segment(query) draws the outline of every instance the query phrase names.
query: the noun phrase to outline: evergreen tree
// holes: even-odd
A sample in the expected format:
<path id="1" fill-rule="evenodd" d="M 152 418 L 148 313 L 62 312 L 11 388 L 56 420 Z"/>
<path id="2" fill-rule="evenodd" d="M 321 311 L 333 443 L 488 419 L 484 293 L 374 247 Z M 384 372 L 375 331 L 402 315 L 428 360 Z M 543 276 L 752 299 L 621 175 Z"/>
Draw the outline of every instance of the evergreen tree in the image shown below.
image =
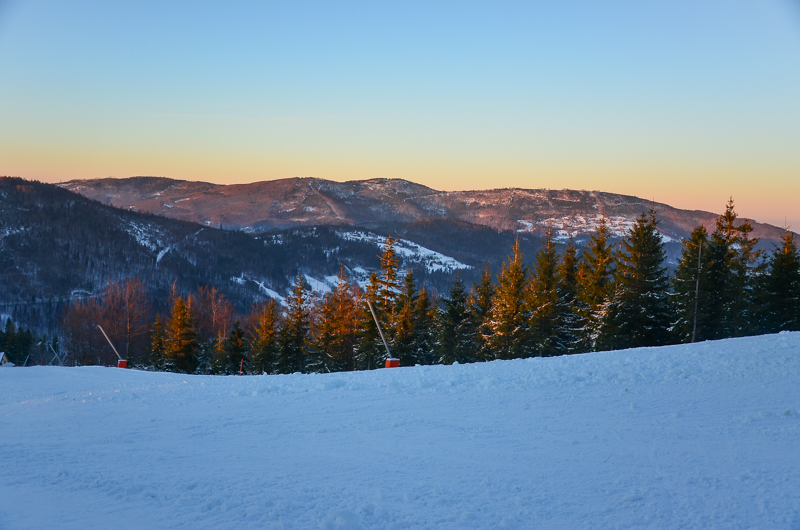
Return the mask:
<path id="1" fill-rule="evenodd" d="M 323 299 L 320 309 L 320 314 L 315 332 L 315 348 L 319 353 L 328 371 L 344 371 L 356 369 L 355 354 L 355 348 L 357 320 L 356 298 L 343 266 L 341 266 L 337 287 Z"/>
<path id="2" fill-rule="evenodd" d="M 564 338 L 565 353 L 572 353 L 579 350 L 579 316 L 577 312 L 578 308 L 578 277 L 579 261 L 577 255 L 577 249 L 571 236 L 557 269 L 559 303 L 564 307 L 561 326 Z"/>
<path id="3" fill-rule="evenodd" d="M 291 286 L 290 292 L 286 298 L 286 308 L 284 313 L 283 324 L 278 335 L 278 346 L 277 373 L 286 373 L 307 372 L 311 362 L 309 346 L 310 318 L 307 303 L 307 288 L 303 277 L 300 273 Z"/>
<path id="4" fill-rule="evenodd" d="M 266 303 L 257 307 L 256 314 L 256 321 L 252 327 L 249 340 L 250 351 L 249 355 L 251 371 L 256 374 L 270 374 L 274 372 L 278 354 L 277 328 L 278 310 L 274 299 L 269 299 Z"/>
<path id="5" fill-rule="evenodd" d="M 737 223 L 738 216 L 735 212 L 733 199 L 730 199 L 723 215 L 718 218 L 715 229 L 708 246 L 708 320 L 703 335 L 710 339 L 717 339 L 744 335 L 754 332 L 750 324 L 756 320 L 755 284 L 763 269 L 763 265 L 759 263 L 761 252 L 754 249 L 759 238 L 751 239 L 752 225 L 746 220 L 741 223 Z"/>
<path id="6" fill-rule="evenodd" d="M 529 285 L 530 315 L 530 325 L 532 346 L 534 355 L 541 356 L 561 355 L 567 352 L 569 340 L 566 335 L 564 327 L 565 319 L 568 309 L 559 295 L 558 268 L 557 252 L 552 237 L 552 227 L 547 232 L 544 246 L 538 251 L 532 279 Z"/>
<path id="7" fill-rule="evenodd" d="M 227 354 L 227 347 L 226 340 L 221 330 L 219 330 L 217 334 L 217 339 L 213 342 L 210 364 L 210 372 L 213 374 L 224 374 L 228 373 L 227 368 L 228 363 Z"/>
<path id="8" fill-rule="evenodd" d="M 372 273 L 365 290 L 359 310 L 358 327 L 356 346 L 356 362 L 359 369 L 370 370 L 383 366 L 387 355 L 374 319 L 367 302 L 369 300 L 379 320 L 382 320 L 381 305 L 379 298 L 381 284 L 376 273 Z"/>
<path id="9" fill-rule="evenodd" d="M 651 209 L 649 215 L 642 213 L 623 241 L 616 265 L 616 289 L 601 329 L 602 336 L 599 342 L 607 349 L 615 349 L 664 345 L 670 343 L 670 331 L 673 320 L 673 312 L 670 302 L 668 273 L 664 264 L 666 259 L 663 242 L 657 228 L 656 212 Z"/>
<path id="10" fill-rule="evenodd" d="M 777 248 L 769 260 L 768 270 L 764 282 L 764 301 L 765 331 L 772 333 L 785 330 L 794 331 L 800 331 L 800 258 L 793 234 L 789 229 L 785 230 L 781 247 Z"/>
<path id="11" fill-rule="evenodd" d="M 244 371 L 244 366 L 246 361 L 247 353 L 246 344 L 244 338 L 244 332 L 238 320 L 234 322 L 225 345 L 225 351 L 227 359 L 226 368 L 226 373 L 231 374 L 238 374 L 240 370 Z"/>
<path id="12" fill-rule="evenodd" d="M 517 239 L 512 249 L 512 253 L 507 262 L 503 263 L 492 307 L 490 325 L 492 332 L 490 342 L 490 347 L 495 357 L 499 359 L 508 359 L 528 357 L 532 353 L 529 344 L 529 309 L 526 298 L 527 284 L 527 270 L 523 262 L 523 256 Z"/>
<path id="13" fill-rule="evenodd" d="M 149 361 L 151 367 L 156 370 L 163 370 L 165 365 L 166 346 L 165 335 L 160 315 L 156 314 L 151 333 L 151 341 Z"/>
<path id="14" fill-rule="evenodd" d="M 591 237 L 589 244 L 583 254 L 578 270 L 578 290 L 577 309 L 579 316 L 579 351 L 593 351 L 597 349 L 601 331 L 601 327 L 606 315 L 608 303 L 614 291 L 613 274 L 614 254 L 613 249 L 608 240 L 611 234 L 605 216 L 603 216 L 599 227 Z"/>
<path id="15" fill-rule="evenodd" d="M 470 293 L 469 302 L 470 319 L 475 324 L 475 333 L 474 337 L 475 343 L 476 356 L 478 360 L 485 361 L 493 358 L 490 348 L 491 328 L 490 324 L 492 303 L 495 293 L 495 289 L 493 285 L 488 263 L 487 263 L 481 275 L 479 282 L 473 285 Z"/>
<path id="16" fill-rule="evenodd" d="M 399 265 L 399 261 L 395 252 L 393 239 L 389 236 L 386 240 L 381 258 L 381 275 L 380 279 L 379 304 L 375 309 L 381 313 L 385 319 L 385 324 L 383 318 L 381 321 L 384 330 L 393 323 L 396 301 L 400 289 L 397 272 Z"/>
<path id="17" fill-rule="evenodd" d="M 710 329 L 708 311 L 710 306 L 708 293 L 709 249 L 708 235 L 705 227 L 701 225 L 693 230 L 689 239 L 683 239 L 681 256 L 672 279 L 673 291 L 673 304 L 676 313 L 673 334 L 677 342 L 687 343 L 693 340 L 700 341 L 710 338 L 705 332 Z"/>
<path id="18" fill-rule="evenodd" d="M 413 366 L 418 363 L 417 355 L 417 323 L 415 319 L 414 310 L 419 297 L 416 288 L 413 272 L 409 269 L 404 278 L 403 288 L 397 299 L 396 310 L 392 341 L 392 355 L 400 360 L 401 366 Z"/>
<path id="19" fill-rule="evenodd" d="M 440 364 L 446 364 L 475 362 L 477 358 L 474 337 L 474 325 L 470 318 L 467 300 L 467 294 L 459 274 L 451 285 L 448 298 L 443 300 L 444 306 L 438 315 L 438 338 L 436 345 L 435 357 Z"/>
<path id="20" fill-rule="evenodd" d="M 413 312 L 414 324 L 414 342 L 416 350 L 415 357 L 417 363 L 424 365 L 430 365 L 435 363 L 434 352 L 436 310 L 436 304 L 429 293 L 425 285 L 420 290 Z"/>
<path id="21" fill-rule="evenodd" d="M 167 326 L 165 340 L 165 370 L 189 373 L 194 371 L 196 363 L 196 358 L 199 348 L 196 329 L 192 311 L 190 304 L 185 303 L 182 297 L 178 296 L 174 301 L 170 319 Z"/>

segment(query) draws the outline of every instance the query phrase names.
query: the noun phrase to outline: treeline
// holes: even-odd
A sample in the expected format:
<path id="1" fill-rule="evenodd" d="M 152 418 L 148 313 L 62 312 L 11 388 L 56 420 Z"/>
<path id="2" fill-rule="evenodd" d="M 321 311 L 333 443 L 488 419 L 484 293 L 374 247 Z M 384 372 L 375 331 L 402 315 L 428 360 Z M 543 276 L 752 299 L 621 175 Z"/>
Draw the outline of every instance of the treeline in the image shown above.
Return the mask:
<path id="1" fill-rule="evenodd" d="M 614 244 L 604 221 L 581 253 L 571 241 L 559 256 L 551 230 L 529 267 L 517 243 L 495 279 L 486 267 L 479 281 L 468 287 L 458 276 L 443 298 L 418 285 L 412 271 L 401 272 L 391 237 L 387 239 L 378 270 L 363 288 L 351 282 L 342 266 L 337 287 L 324 296 L 310 292 L 301 274 L 295 279 L 282 307 L 272 300 L 256 305 L 244 316 L 214 287 L 203 287 L 187 295 L 173 288 L 167 301 L 168 313 L 155 315 L 143 284 L 137 279 L 109 283 L 100 297 L 73 304 L 62 318 L 63 345 L 71 361 L 82 364 L 114 364 L 116 359 L 96 325 L 101 324 L 123 357 L 146 369 L 215 374 L 321 372 L 373 369 L 383 365 L 387 355 L 374 320 L 379 321 L 392 355 L 403 365 L 460 363 L 565 354 L 716 339 L 787 330 L 800 330 L 800 260 L 793 234 L 786 230 L 782 244 L 769 257 L 757 249 L 749 221 L 739 222 L 731 200 L 710 235 L 704 226 L 697 227 L 683 244 L 682 254 L 674 276 L 670 279 L 654 210 L 640 216 L 621 243 Z"/>

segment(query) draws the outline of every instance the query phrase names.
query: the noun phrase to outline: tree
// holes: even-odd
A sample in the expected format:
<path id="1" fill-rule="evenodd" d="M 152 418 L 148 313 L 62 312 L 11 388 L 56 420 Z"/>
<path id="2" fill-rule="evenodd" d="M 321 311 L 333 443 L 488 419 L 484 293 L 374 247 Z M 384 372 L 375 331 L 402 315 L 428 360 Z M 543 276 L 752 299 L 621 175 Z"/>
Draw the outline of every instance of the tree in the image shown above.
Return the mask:
<path id="1" fill-rule="evenodd" d="M 471 314 L 470 318 L 475 326 L 475 335 L 474 335 L 476 354 L 478 360 L 485 361 L 493 358 L 490 348 L 491 327 L 490 322 L 491 316 L 492 302 L 495 295 L 495 289 L 493 285 L 488 263 L 486 263 L 478 284 L 473 284 L 469 297 L 469 310 Z"/>
<path id="2" fill-rule="evenodd" d="M 529 344 L 529 309 L 526 298 L 527 283 L 527 270 L 523 262 L 523 256 L 517 239 L 512 249 L 512 255 L 508 257 L 508 262 L 503 262 L 492 307 L 490 325 L 492 333 L 490 347 L 495 357 L 501 359 L 509 359 L 527 357 L 532 353 Z"/>
<path id="3" fill-rule="evenodd" d="M 355 347 L 357 320 L 356 309 L 356 294 L 347 277 L 344 267 L 341 267 L 336 288 L 323 299 L 315 332 L 315 348 L 321 356 L 328 371 L 347 371 L 356 369 L 355 356 Z"/>
<path id="4" fill-rule="evenodd" d="M 763 264 L 758 263 L 763 253 L 754 249 L 759 238 L 749 238 L 753 226 L 746 220 L 738 224 L 732 197 L 726 206 L 725 213 L 718 218 L 715 229 L 708 246 L 708 319 L 704 334 L 707 338 L 714 339 L 746 335 L 755 331 L 750 325 L 756 321 L 755 285 L 758 277 L 763 273 Z"/>
<path id="5" fill-rule="evenodd" d="M 471 320 L 467 300 L 467 294 L 461 277 L 457 274 L 456 278 L 451 285 L 448 298 L 443 299 L 444 306 L 438 315 L 438 333 L 435 356 L 439 364 L 446 364 L 475 362 L 477 358 L 474 337 L 474 326 Z"/>
<path id="6" fill-rule="evenodd" d="M 278 355 L 277 372 L 282 373 L 307 372 L 312 360 L 309 347 L 310 319 L 307 303 L 307 288 L 303 275 L 299 274 L 293 283 L 286 298 L 286 308 L 284 313 L 283 324 L 278 336 Z"/>
<path id="7" fill-rule="evenodd" d="M 247 346 L 245 340 L 245 334 L 238 320 L 234 322 L 225 344 L 226 362 L 226 373 L 231 374 L 237 374 L 241 370 L 243 371 L 247 355 Z"/>
<path id="8" fill-rule="evenodd" d="M 120 281 L 109 281 L 105 287 L 100 297 L 98 319 L 121 354 L 127 359 L 139 358 L 146 348 L 149 319 L 152 307 L 146 293 L 145 286 L 137 276 Z"/>
<path id="9" fill-rule="evenodd" d="M 559 295 L 558 262 L 556 250 L 552 235 L 552 227 L 547 231 L 544 246 L 538 251 L 534 268 L 534 274 L 529 285 L 530 317 L 530 329 L 533 352 L 538 356 L 547 356 L 560 355 L 567 352 L 569 340 L 566 335 L 564 327 L 568 309 Z"/>
<path id="10" fill-rule="evenodd" d="M 592 235 L 589 243 L 583 254 L 578 270 L 578 295 L 577 302 L 579 318 L 580 351 L 593 351 L 597 349 L 601 331 L 601 327 L 607 312 L 607 304 L 614 290 L 613 277 L 614 251 L 608 240 L 611 234 L 604 215 L 596 232 Z"/>
<path id="11" fill-rule="evenodd" d="M 149 363 L 152 368 L 158 370 L 163 370 L 165 366 L 166 356 L 166 347 L 165 334 L 160 315 L 156 314 L 151 332 L 151 343 L 150 348 Z"/>
<path id="12" fill-rule="evenodd" d="M 709 320 L 709 287 L 708 283 L 709 265 L 709 242 L 706 228 L 702 224 L 693 230 L 689 238 L 683 240 L 681 256 L 672 279 L 673 291 L 673 305 L 675 309 L 675 323 L 673 327 L 673 334 L 677 342 L 688 343 L 694 340 L 701 341 L 710 338 L 706 331 L 710 329 Z"/>
<path id="13" fill-rule="evenodd" d="M 191 303 L 185 303 L 183 297 L 179 296 L 175 300 L 172 308 L 171 317 L 167 324 L 165 336 L 165 368 L 170 371 L 189 373 L 193 372 L 196 366 L 196 356 L 199 350 L 196 325 L 192 310 Z"/>
<path id="14" fill-rule="evenodd" d="M 424 365 L 429 365 L 434 364 L 435 360 L 433 353 L 434 345 L 436 310 L 437 303 L 434 296 L 430 295 L 428 290 L 424 284 L 419 292 L 417 300 L 413 310 L 414 328 L 414 341 L 416 352 L 414 356 L 417 363 Z"/>
<path id="15" fill-rule="evenodd" d="M 397 275 L 397 271 L 399 266 L 399 261 L 395 252 L 393 239 L 389 236 L 386 240 L 381 258 L 381 270 L 379 298 L 379 307 L 386 320 L 386 324 L 392 324 L 396 301 L 400 288 Z M 385 324 L 382 320 L 381 324 Z"/>
<path id="16" fill-rule="evenodd" d="M 419 362 L 417 355 L 417 344 L 418 340 L 417 325 L 414 312 L 419 298 L 416 288 L 413 272 L 409 269 L 406 273 L 402 289 L 398 296 L 396 303 L 396 309 L 393 328 L 392 346 L 392 355 L 400 360 L 401 366 L 413 366 Z"/>
<path id="17" fill-rule="evenodd" d="M 276 303 L 272 298 L 265 303 L 254 308 L 255 321 L 251 328 L 249 340 L 250 355 L 250 370 L 256 374 L 270 374 L 274 371 L 278 353 L 277 342 L 277 328 L 278 311 Z"/>
<path id="18" fill-rule="evenodd" d="M 361 298 L 361 302 L 358 313 L 358 328 L 355 352 L 356 362 L 359 369 L 366 370 L 374 369 L 382 366 L 387 356 L 369 304 L 371 304 L 377 318 L 382 321 L 382 307 L 379 300 L 381 284 L 376 273 L 372 273 L 365 288 L 365 292 Z"/>
<path id="19" fill-rule="evenodd" d="M 558 286 L 557 290 L 560 303 L 565 309 L 562 315 L 562 322 L 561 326 L 563 331 L 565 344 L 565 353 L 572 353 L 579 350 L 579 317 L 577 312 L 578 308 L 578 272 L 580 263 L 577 257 L 577 249 L 571 236 L 558 266 L 557 273 Z"/>
<path id="20" fill-rule="evenodd" d="M 670 330 L 674 319 L 669 294 L 670 287 L 667 269 L 664 265 L 666 257 L 662 240 L 657 228 L 656 212 L 651 209 L 649 215 L 642 213 L 622 242 L 622 249 L 618 256 L 616 267 L 616 288 L 601 329 L 600 343 L 604 349 L 613 349 L 664 345 L 670 343 Z"/>
<path id="21" fill-rule="evenodd" d="M 796 331 L 800 330 L 800 258 L 793 233 L 786 229 L 783 238 L 781 247 L 777 248 L 770 258 L 767 272 L 764 282 L 764 302 L 765 331 L 772 333 L 785 330 Z"/>

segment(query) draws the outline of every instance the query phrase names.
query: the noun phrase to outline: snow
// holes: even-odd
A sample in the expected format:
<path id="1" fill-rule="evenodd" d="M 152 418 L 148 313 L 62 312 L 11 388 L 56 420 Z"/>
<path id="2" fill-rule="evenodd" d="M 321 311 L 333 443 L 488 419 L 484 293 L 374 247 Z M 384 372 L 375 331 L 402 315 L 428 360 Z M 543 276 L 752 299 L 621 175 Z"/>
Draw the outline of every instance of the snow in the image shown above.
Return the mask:
<path id="1" fill-rule="evenodd" d="M 401 258 L 405 264 L 412 263 L 423 264 L 428 272 L 440 271 L 453 272 L 459 269 L 471 269 L 472 266 L 464 264 L 453 258 L 421 246 L 411 241 L 397 238 L 394 242 L 394 249 L 397 256 Z M 336 232 L 339 237 L 346 240 L 371 242 L 381 249 L 385 246 L 386 238 L 375 234 L 358 231 L 351 232 Z"/>
<path id="2" fill-rule="evenodd" d="M 387 528 L 796 528 L 800 523 L 800 332 L 774 335 L 668 347 L 467 365 L 418 367 L 335 374 L 231 377 L 193 376 L 98 367 L 73 368 L 47 367 L 0 369 L 0 528 Z"/>
<path id="3" fill-rule="evenodd" d="M 599 214 L 589 215 L 576 214 L 544 219 L 534 222 L 529 220 L 517 220 L 523 227 L 517 229 L 517 232 L 530 232 L 535 230 L 535 225 L 547 228 L 551 226 L 554 230 L 554 240 L 564 241 L 576 236 L 595 233 L 599 227 L 603 216 Z M 636 219 L 623 216 L 611 216 L 606 218 L 610 232 L 615 236 L 620 237 L 626 236 L 635 223 Z"/>
<path id="4" fill-rule="evenodd" d="M 322 294 L 330 293 L 332 291 L 331 286 L 324 282 L 317 279 L 306 274 L 304 275 L 305 279 L 309 286 L 311 291 Z"/>

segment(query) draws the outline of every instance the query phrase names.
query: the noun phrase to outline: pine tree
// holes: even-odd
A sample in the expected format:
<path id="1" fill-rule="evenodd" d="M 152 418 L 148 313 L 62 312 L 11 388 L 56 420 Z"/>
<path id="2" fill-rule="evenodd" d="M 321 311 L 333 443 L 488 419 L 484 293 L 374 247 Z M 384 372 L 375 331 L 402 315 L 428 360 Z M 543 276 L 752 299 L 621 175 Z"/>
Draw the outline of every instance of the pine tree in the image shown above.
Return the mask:
<path id="1" fill-rule="evenodd" d="M 614 291 L 613 275 L 614 251 L 608 240 L 611 234 L 605 216 L 603 216 L 599 227 L 591 237 L 589 244 L 583 253 L 580 265 L 578 269 L 578 300 L 577 305 L 579 317 L 579 330 L 580 340 L 579 351 L 593 351 L 597 349 L 602 326 L 607 312 L 607 305 Z"/>
<path id="2" fill-rule="evenodd" d="M 532 279 L 529 285 L 530 315 L 530 327 L 532 346 L 534 355 L 541 356 L 561 355 L 568 351 L 568 339 L 565 332 L 564 326 L 567 309 L 559 295 L 558 268 L 557 252 L 552 237 L 552 227 L 547 232 L 543 248 L 538 251 Z"/>
<path id="3" fill-rule="evenodd" d="M 213 344 L 210 363 L 210 372 L 213 374 L 224 374 L 228 373 L 227 368 L 228 363 L 226 338 L 220 329 L 217 334 L 217 337 Z"/>
<path id="4" fill-rule="evenodd" d="M 527 270 L 523 262 L 523 256 L 517 239 L 512 249 L 512 255 L 503 263 L 492 307 L 490 324 L 492 332 L 490 347 L 495 358 L 502 359 L 510 359 L 528 357 L 532 353 L 529 344 L 529 309 L 526 298 L 527 284 Z"/>
<path id="5" fill-rule="evenodd" d="M 649 215 L 642 213 L 623 241 L 616 265 L 616 289 L 603 324 L 600 343 L 607 349 L 615 349 L 664 345 L 670 343 L 670 330 L 674 319 L 669 294 L 669 282 L 667 269 L 664 265 L 666 259 L 663 242 L 657 228 L 657 222 L 654 210 L 650 210 Z"/>
<path id="6" fill-rule="evenodd" d="M 759 238 L 751 239 L 752 225 L 746 220 L 741 223 L 737 223 L 738 216 L 735 212 L 733 199 L 730 199 L 723 215 L 718 218 L 715 229 L 708 246 L 708 320 L 704 332 L 705 338 L 716 339 L 746 335 L 754 331 L 749 324 L 755 320 L 756 309 L 755 302 L 755 287 L 758 276 L 762 273 L 763 265 L 759 263 L 761 252 L 754 249 Z"/>
<path id="7" fill-rule="evenodd" d="M 325 364 L 328 371 L 343 371 L 356 369 L 355 354 L 355 347 L 357 323 L 356 298 L 343 266 L 341 266 L 337 287 L 325 297 L 321 305 L 319 317 L 315 332 L 315 346 Z"/>
<path id="8" fill-rule="evenodd" d="M 166 352 L 165 343 L 165 335 L 160 315 L 156 314 L 151 333 L 151 341 L 149 361 L 150 366 L 156 370 L 164 370 Z"/>
<path id="9" fill-rule="evenodd" d="M 413 366 L 418 363 L 417 354 L 417 324 L 415 319 L 414 310 L 419 297 L 416 288 L 413 272 L 409 269 L 405 275 L 403 287 L 396 301 L 396 311 L 391 348 L 393 356 L 399 359 L 401 366 Z"/>
<path id="10" fill-rule="evenodd" d="M 191 305 L 184 302 L 183 298 L 179 296 L 174 301 L 171 317 L 166 328 L 165 347 L 166 359 L 165 368 L 170 371 L 176 371 L 186 373 L 190 373 L 194 371 L 196 363 L 196 356 L 199 350 L 196 327 L 193 316 Z"/>
<path id="11" fill-rule="evenodd" d="M 490 324 L 492 303 L 495 293 L 495 289 L 493 285 L 488 263 L 487 263 L 481 275 L 479 282 L 473 286 L 470 292 L 469 303 L 470 318 L 475 325 L 475 349 L 478 360 L 485 361 L 493 358 L 490 348 L 491 328 Z"/>
<path id="12" fill-rule="evenodd" d="M 557 269 L 559 303 L 565 308 L 562 317 L 561 325 L 565 343 L 565 353 L 572 353 L 579 350 L 579 316 L 577 312 L 578 308 L 578 271 L 580 263 L 577 256 L 577 249 L 571 236 Z"/>
<path id="13" fill-rule="evenodd" d="M 273 299 L 269 299 L 266 303 L 256 308 L 256 321 L 253 325 L 249 340 L 250 350 L 249 354 L 251 371 L 256 374 L 270 374 L 274 372 L 278 354 L 277 328 L 278 312 L 277 305 Z"/>
<path id="14" fill-rule="evenodd" d="M 244 332 L 238 320 L 234 322 L 225 345 L 226 361 L 226 368 L 225 372 L 229 374 L 238 374 L 240 370 L 244 371 L 244 365 L 246 360 L 247 354 L 246 344 L 244 338 Z"/>
<path id="15" fill-rule="evenodd" d="M 785 330 L 794 331 L 800 331 L 800 254 L 795 243 L 794 234 L 788 230 L 785 230 L 781 247 L 777 248 L 770 259 L 766 276 L 764 280 L 764 301 L 765 331 L 772 333 Z"/>
<path id="16" fill-rule="evenodd" d="M 303 275 L 299 274 L 293 283 L 286 298 L 286 308 L 284 313 L 283 324 L 278 335 L 278 355 L 276 371 L 283 374 L 308 371 L 311 361 L 309 347 L 310 317 L 307 305 L 307 288 Z"/>
<path id="17" fill-rule="evenodd" d="M 461 277 L 457 274 L 456 278 L 451 285 L 448 298 L 443 300 L 444 306 L 438 315 L 438 335 L 436 345 L 435 357 L 440 364 L 446 364 L 475 362 L 477 358 L 474 337 L 474 325 L 470 318 L 467 300 L 467 294 Z"/>
<path id="18" fill-rule="evenodd" d="M 379 303 L 378 307 L 385 320 L 385 326 L 383 319 L 381 323 L 384 329 L 393 323 L 393 319 L 397 297 L 400 290 L 397 273 L 399 262 L 394 247 L 394 242 L 390 235 L 386 240 L 381 258 L 381 270 L 379 298 Z"/>
<path id="19" fill-rule="evenodd" d="M 705 340 L 709 337 L 706 331 L 710 329 L 708 311 L 710 306 L 708 293 L 709 249 L 708 235 L 705 227 L 701 225 L 693 230 L 689 239 L 684 239 L 682 243 L 682 252 L 672 280 L 673 290 L 673 304 L 676 313 L 673 334 L 676 341 L 683 343 Z"/>
<path id="20" fill-rule="evenodd" d="M 430 365 L 435 363 L 434 352 L 436 309 L 436 304 L 429 293 L 425 285 L 420 290 L 413 312 L 414 317 L 414 341 L 416 350 L 415 357 L 417 363 L 424 365 Z"/>
<path id="21" fill-rule="evenodd" d="M 381 305 L 379 298 L 381 284 L 376 273 L 372 273 L 361 300 L 358 318 L 358 328 L 355 353 L 357 366 L 362 370 L 369 370 L 382 367 L 387 357 L 380 335 L 371 311 L 367 302 L 371 303 L 377 317 L 382 321 Z"/>

